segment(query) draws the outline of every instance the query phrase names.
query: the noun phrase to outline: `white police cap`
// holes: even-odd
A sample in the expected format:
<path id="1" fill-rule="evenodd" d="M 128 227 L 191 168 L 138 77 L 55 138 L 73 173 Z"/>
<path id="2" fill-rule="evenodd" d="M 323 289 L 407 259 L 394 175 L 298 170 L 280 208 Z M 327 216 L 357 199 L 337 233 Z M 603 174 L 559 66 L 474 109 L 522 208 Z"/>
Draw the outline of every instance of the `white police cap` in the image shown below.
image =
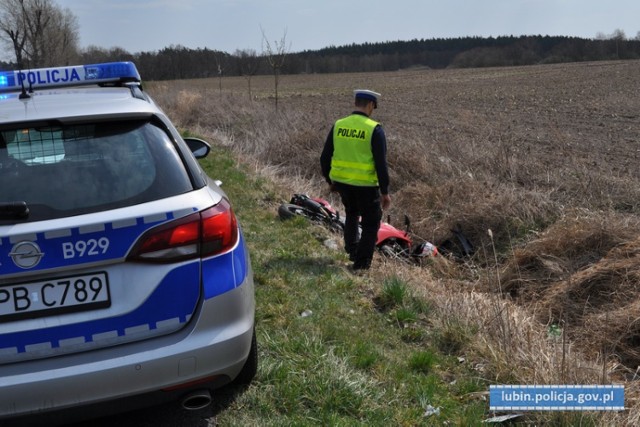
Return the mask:
<path id="1" fill-rule="evenodd" d="M 362 89 L 356 89 L 355 91 L 354 89 L 355 98 L 367 99 L 368 100 L 373 101 L 377 108 L 378 97 L 379 98 L 381 98 L 381 94 L 370 90 Z"/>

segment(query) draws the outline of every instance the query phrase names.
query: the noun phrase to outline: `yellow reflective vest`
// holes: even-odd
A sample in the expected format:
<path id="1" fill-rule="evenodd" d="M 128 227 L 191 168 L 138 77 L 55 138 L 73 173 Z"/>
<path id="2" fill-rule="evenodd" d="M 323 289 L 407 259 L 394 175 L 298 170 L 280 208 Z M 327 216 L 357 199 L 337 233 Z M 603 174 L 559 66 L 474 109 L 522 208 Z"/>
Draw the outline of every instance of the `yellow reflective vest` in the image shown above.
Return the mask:
<path id="1" fill-rule="evenodd" d="M 354 114 L 336 121 L 333 131 L 333 141 L 334 149 L 329 177 L 333 181 L 358 186 L 378 186 L 378 179 L 375 167 L 371 145 L 373 131 L 379 123 L 364 115 Z"/>

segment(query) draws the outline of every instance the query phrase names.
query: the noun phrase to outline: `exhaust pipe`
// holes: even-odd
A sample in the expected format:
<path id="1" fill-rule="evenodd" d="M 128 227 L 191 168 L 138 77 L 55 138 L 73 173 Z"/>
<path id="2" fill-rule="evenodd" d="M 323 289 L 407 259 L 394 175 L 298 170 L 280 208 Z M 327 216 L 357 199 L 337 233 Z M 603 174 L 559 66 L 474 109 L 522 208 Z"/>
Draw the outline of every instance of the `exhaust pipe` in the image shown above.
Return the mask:
<path id="1" fill-rule="evenodd" d="M 198 410 L 203 409 L 210 405 L 212 401 L 211 395 L 208 389 L 202 389 L 190 393 L 183 397 L 181 401 L 181 405 L 183 409 L 190 411 L 194 411 Z"/>

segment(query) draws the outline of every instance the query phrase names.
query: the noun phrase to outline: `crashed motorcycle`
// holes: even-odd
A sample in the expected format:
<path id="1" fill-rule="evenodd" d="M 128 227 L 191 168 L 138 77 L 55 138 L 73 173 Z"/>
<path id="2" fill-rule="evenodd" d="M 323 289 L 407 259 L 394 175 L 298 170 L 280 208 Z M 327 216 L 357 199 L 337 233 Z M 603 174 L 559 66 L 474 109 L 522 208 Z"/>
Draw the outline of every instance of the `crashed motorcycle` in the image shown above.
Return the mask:
<path id="1" fill-rule="evenodd" d="M 382 222 L 378 232 L 376 246 L 377 250 L 384 256 L 394 258 L 413 263 L 419 263 L 423 258 L 436 256 L 438 252 L 437 247 L 429 242 L 414 243 L 410 233 L 410 222 L 409 217 L 405 215 L 405 230 L 400 230 L 392 225 L 388 215 L 386 222 Z M 297 216 L 301 216 L 326 226 L 332 231 L 342 233 L 344 229 L 344 222 L 339 213 L 325 200 L 321 198 L 312 198 L 305 194 L 294 194 L 289 203 L 284 203 L 279 206 L 278 211 L 280 219 L 289 219 Z"/>
<path id="2" fill-rule="evenodd" d="M 326 226 L 330 231 L 341 233 L 344 231 L 344 221 L 336 210 L 325 199 L 319 198 L 311 198 L 304 194 L 294 194 L 289 203 L 284 203 L 279 206 L 278 210 L 278 214 L 281 219 L 289 219 L 297 216 L 301 216 Z"/>

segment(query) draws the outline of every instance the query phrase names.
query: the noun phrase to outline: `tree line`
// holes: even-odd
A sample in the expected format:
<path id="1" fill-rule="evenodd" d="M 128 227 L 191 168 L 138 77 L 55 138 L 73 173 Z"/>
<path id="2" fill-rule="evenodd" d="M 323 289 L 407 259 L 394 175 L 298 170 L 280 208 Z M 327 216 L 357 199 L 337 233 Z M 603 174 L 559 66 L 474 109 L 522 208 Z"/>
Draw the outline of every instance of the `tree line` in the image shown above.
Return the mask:
<path id="1" fill-rule="evenodd" d="M 305 74 L 392 71 L 417 67 L 437 69 L 450 68 L 512 66 L 552 63 L 606 60 L 640 59 L 640 39 L 608 38 L 591 39 L 556 36 L 505 36 L 488 38 L 474 37 L 402 41 L 356 44 L 286 54 L 279 68 L 281 74 Z M 135 62 L 143 76 L 151 80 L 198 78 L 222 76 L 246 76 L 272 74 L 273 69 L 269 62 L 270 55 L 252 50 L 238 50 L 232 54 L 209 49 L 191 49 L 181 46 L 170 46 L 155 52 L 129 54 L 119 49 L 108 51 L 97 48 L 83 53 L 83 62 L 93 62 L 128 59 Z"/>
<path id="2" fill-rule="evenodd" d="M 286 35 L 274 45 L 269 44 L 263 30 L 263 52 L 251 49 L 237 50 L 232 53 L 206 48 L 193 49 L 178 45 L 172 45 L 156 51 L 132 53 L 120 47 L 106 48 L 91 46 L 79 49 L 79 28 L 77 19 L 69 9 L 62 9 L 52 0 L 0 0 L 0 40 L 13 55 L 13 61 L 0 63 L 3 70 L 118 61 L 133 61 L 146 80 L 159 80 L 235 76 L 245 76 L 250 84 L 252 75 L 273 74 L 277 79 L 280 74 L 299 74 L 390 71 L 417 67 L 439 69 L 448 68 L 511 66 L 551 63 L 640 58 L 640 33 L 634 38 L 628 38 L 620 29 L 609 35 L 599 34 L 593 39 L 562 36 L 517 36 L 420 39 L 334 46 L 312 51 L 288 52 L 286 46 Z"/>

